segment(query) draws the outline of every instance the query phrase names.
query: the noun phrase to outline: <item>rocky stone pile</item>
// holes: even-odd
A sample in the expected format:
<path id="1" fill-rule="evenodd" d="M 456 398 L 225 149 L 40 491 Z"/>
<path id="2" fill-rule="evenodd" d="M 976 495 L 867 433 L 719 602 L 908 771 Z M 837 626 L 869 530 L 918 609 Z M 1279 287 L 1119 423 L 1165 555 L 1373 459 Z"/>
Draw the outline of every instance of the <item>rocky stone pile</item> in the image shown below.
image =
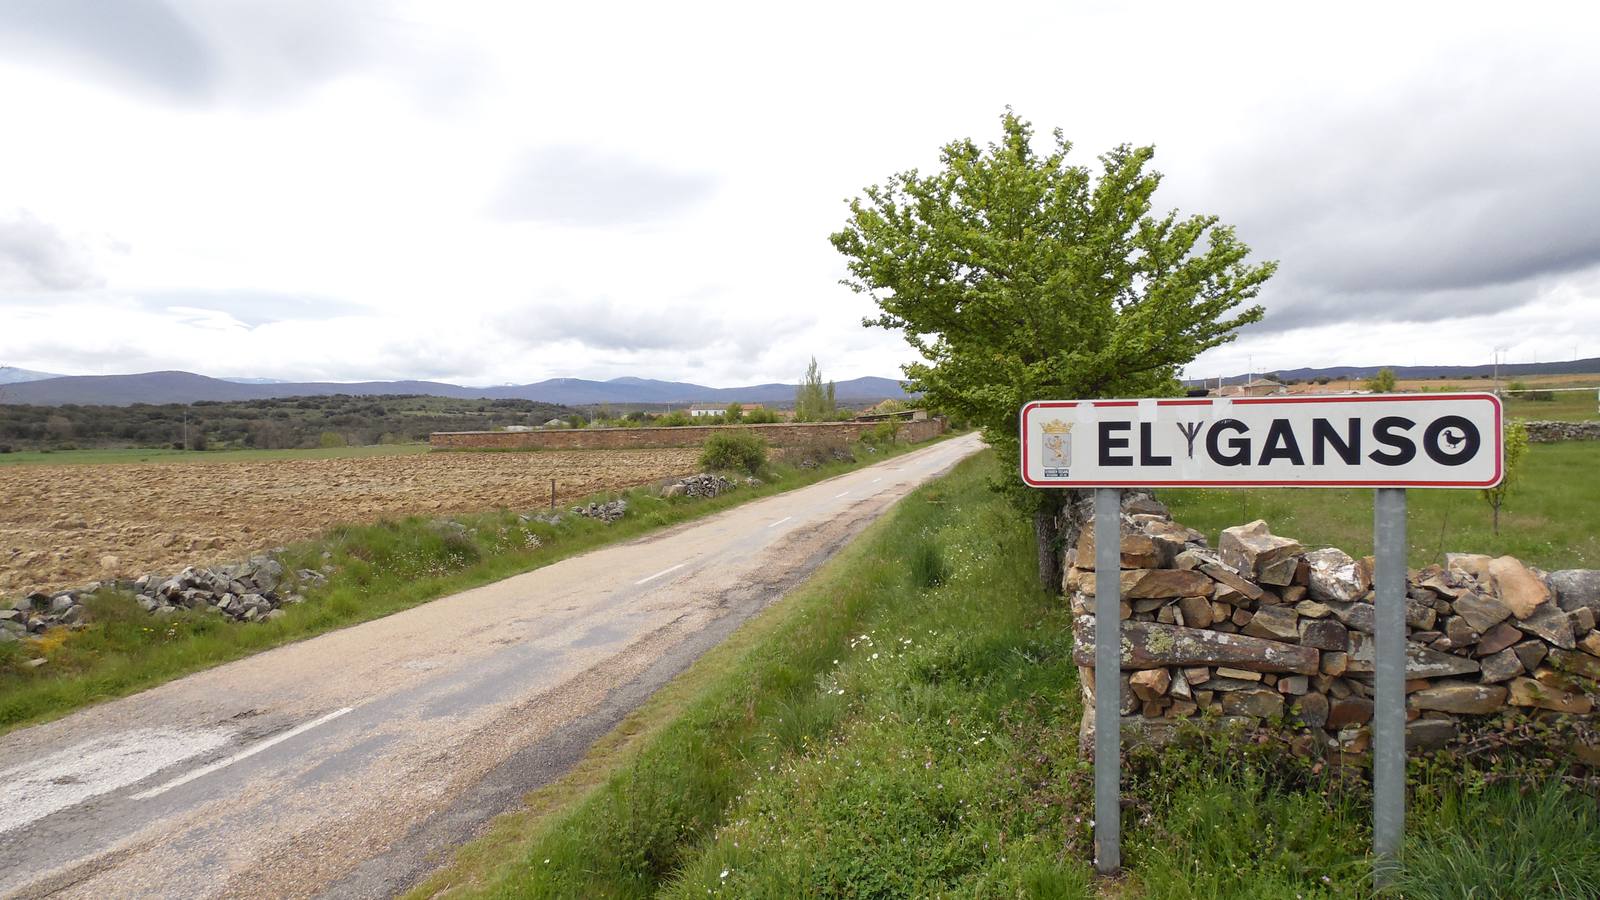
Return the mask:
<path id="1" fill-rule="evenodd" d="M 1331 548 L 1309 550 L 1258 521 L 1224 530 L 1219 547 L 1213 550 L 1199 533 L 1172 521 L 1164 506 L 1147 497 L 1134 496 L 1124 505 L 1120 554 L 1124 737 L 1159 741 L 1171 737 L 1180 721 L 1212 710 L 1225 722 L 1287 719 L 1307 725 L 1321 752 L 1362 753 L 1369 747 L 1374 674 L 1373 562 Z M 1599 570 L 1540 571 L 1510 556 L 1447 554 L 1446 564 L 1410 571 L 1407 580 L 1407 746 L 1440 749 L 1457 736 L 1463 719 L 1514 709 L 1537 714 L 1591 714 L 1600 695 Z M 1092 748 L 1095 561 L 1094 535 L 1091 523 L 1081 528 L 1067 556 L 1063 583 L 1075 613 L 1076 660 L 1085 694 L 1082 747 Z M 1587 750 L 1600 765 L 1600 747 Z"/>
<path id="2" fill-rule="evenodd" d="M 601 520 L 607 524 L 620 520 L 626 513 L 629 503 L 624 499 L 619 499 L 603 503 L 591 502 L 590 504 L 571 507 L 571 512 L 577 515 Z"/>
<path id="3" fill-rule="evenodd" d="M 739 486 L 737 482 L 725 476 L 706 473 L 702 473 L 682 478 L 669 484 L 662 490 L 661 496 L 665 498 L 683 497 L 710 498 L 734 490 Z"/>
<path id="4" fill-rule="evenodd" d="M 1600 440 L 1600 422 L 1527 421 L 1525 425 L 1531 442 L 1551 442 L 1567 440 Z"/>
<path id="5" fill-rule="evenodd" d="M 240 622 L 264 621 L 282 616 L 282 606 L 304 602 L 300 591 L 326 583 L 325 574 L 307 568 L 291 574 L 272 555 L 257 555 L 242 563 L 209 568 L 187 567 L 174 576 L 146 575 L 131 581 L 94 582 L 77 589 L 49 593 L 36 591 L 16 600 L 9 609 L 0 610 L 0 640 L 13 640 L 53 628 L 80 625 L 87 620 L 83 599 L 106 588 L 133 591 L 137 605 L 154 616 L 172 615 L 178 608 L 210 610 Z"/>

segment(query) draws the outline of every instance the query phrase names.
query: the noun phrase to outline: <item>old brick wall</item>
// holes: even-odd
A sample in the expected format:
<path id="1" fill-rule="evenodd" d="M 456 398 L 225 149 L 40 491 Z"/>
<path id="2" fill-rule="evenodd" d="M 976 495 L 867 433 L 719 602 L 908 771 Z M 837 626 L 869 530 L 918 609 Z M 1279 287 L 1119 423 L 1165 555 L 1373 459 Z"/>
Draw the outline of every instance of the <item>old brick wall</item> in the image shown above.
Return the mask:
<path id="1" fill-rule="evenodd" d="M 620 428 L 600 428 L 523 432 L 441 432 L 430 435 L 430 447 L 435 450 L 534 450 L 666 448 L 699 447 L 711 434 L 740 429 L 753 431 L 775 447 L 793 446 L 815 440 L 854 442 L 877 423 L 838 422 L 826 423 Z M 944 419 L 936 417 L 920 421 L 902 423 L 898 435 L 900 442 L 916 443 L 942 434 L 947 426 Z"/>

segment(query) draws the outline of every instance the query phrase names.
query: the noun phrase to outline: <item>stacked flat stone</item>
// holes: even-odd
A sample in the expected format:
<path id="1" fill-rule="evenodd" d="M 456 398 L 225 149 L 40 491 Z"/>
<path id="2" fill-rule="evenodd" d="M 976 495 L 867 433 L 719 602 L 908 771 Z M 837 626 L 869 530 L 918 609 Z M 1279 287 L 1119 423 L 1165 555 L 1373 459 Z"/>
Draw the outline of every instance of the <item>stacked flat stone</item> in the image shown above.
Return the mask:
<path id="1" fill-rule="evenodd" d="M 1226 723 L 1284 719 L 1306 725 L 1323 752 L 1362 753 L 1369 747 L 1374 673 L 1373 558 L 1356 559 L 1335 548 L 1308 550 L 1259 521 L 1223 530 L 1219 547 L 1209 548 L 1202 534 L 1174 522 L 1160 503 L 1137 495 L 1123 506 L 1120 578 L 1124 685 L 1121 697 L 1125 739 L 1162 741 L 1171 737 L 1179 722 L 1213 710 Z M 1462 719 L 1516 709 L 1542 714 L 1591 715 L 1600 696 L 1599 570 L 1540 571 L 1510 556 L 1447 554 L 1445 563 L 1407 572 L 1407 744 L 1418 749 L 1440 749 L 1458 735 Z M 1076 656 L 1085 697 L 1081 747 L 1092 748 L 1095 562 L 1093 523 L 1084 523 L 1067 555 L 1063 584 L 1075 614 Z M 1600 747 L 1585 750 L 1600 765 Z"/>
<path id="2" fill-rule="evenodd" d="M 1529 421 L 1525 423 L 1530 441 L 1539 443 L 1572 440 L 1600 440 L 1600 422 Z"/>
<path id="3" fill-rule="evenodd" d="M 626 513 L 628 505 L 626 500 L 619 499 L 604 503 L 592 502 L 586 505 L 575 506 L 570 508 L 572 513 L 589 518 L 599 519 L 607 524 L 620 520 Z"/>
<path id="4" fill-rule="evenodd" d="M 661 492 L 663 497 L 671 498 L 676 497 L 714 497 L 737 488 L 737 482 L 725 476 L 706 473 L 701 473 L 682 478 L 667 485 Z"/>
<path id="5" fill-rule="evenodd" d="M 174 576 L 146 575 L 130 581 L 94 582 L 79 588 L 51 593 L 36 591 L 14 601 L 10 609 L 0 610 L 0 640 L 14 639 L 60 627 L 71 627 L 87 623 L 87 610 L 81 601 L 105 588 L 132 591 L 140 608 L 156 617 L 170 615 L 180 608 L 209 610 L 242 622 L 267 621 L 283 616 L 282 606 L 304 602 L 299 590 L 324 584 L 326 579 L 322 573 L 307 569 L 286 576 L 285 567 L 271 555 L 257 555 L 242 563 L 207 568 L 187 567 Z"/>

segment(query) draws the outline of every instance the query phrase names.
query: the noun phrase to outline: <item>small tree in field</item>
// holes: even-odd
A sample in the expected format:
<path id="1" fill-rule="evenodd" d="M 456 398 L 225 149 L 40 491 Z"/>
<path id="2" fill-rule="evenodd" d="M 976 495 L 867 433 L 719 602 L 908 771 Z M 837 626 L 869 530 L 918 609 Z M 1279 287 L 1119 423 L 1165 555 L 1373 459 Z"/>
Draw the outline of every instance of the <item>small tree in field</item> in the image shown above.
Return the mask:
<path id="1" fill-rule="evenodd" d="M 723 418 L 726 424 L 739 424 L 743 419 L 744 411 L 741 403 L 734 402 L 728 405 Z"/>
<path id="2" fill-rule="evenodd" d="M 797 388 L 795 406 L 795 422 L 818 422 L 831 420 L 835 417 L 837 410 L 834 385 L 831 381 L 824 384 L 815 358 L 813 357 L 801 382 Z"/>
<path id="3" fill-rule="evenodd" d="M 1033 399 L 1172 395 L 1178 392 L 1177 373 L 1201 352 L 1233 339 L 1236 328 L 1261 318 L 1260 306 L 1245 306 L 1274 271 L 1275 263 L 1247 264 L 1248 248 L 1214 216 L 1150 215 L 1160 175 L 1146 170 L 1154 148 L 1119 146 L 1100 157 L 1099 173 L 1066 162 L 1071 146 L 1058 129 L 1047 155 L 1034 152 L 1032 125 L 1007 110 L 999 143 L 982 147 L 967 139 L 944 146 L 939 169 L 926 176 L 914 170 L 896 174 L 851 202 L 847 225 L 830 239 L 848 261 L 850 288 L 874 298 L 882 313 L 863 324 L 901 330 L 923 361 L 904 366 L 911 390 L 924 392 L 923 404 L 982 427 L 985 440 L 1007 459 L 1019 454 L 1018 417 L 1022 403 Z M 1061 583 L 1059 522 L 1067 491 L 1027 489 L 1013 476 L 1003 485 L 1019 506 L 1034 513 L 1041 582 L 1056 591 Z"/>
<path id="4" fill-rule="evenodd" d="M 1373 377 L 1366 382 L 1366 389 L 1375 393 L 1393 393 L 1396 388 L 1396 377 L 1394 372 L 1391 368 L 1383 367 Z"/>
<path id="5" fill-rule="evenodd" d="M 1504 428 L 1503 457 L 1503 475 L 1500 484 L 1492 488 L 1484 489 L 1482 493 L 1492 510 L 1492 530 L 1494 535 L 1499 535 L 1500 514 L 1505 499 L 1514 489 L 1521 465 L 1529 450 L 1529 439 L 1526 427 L 1521 420 L 1511 420 Z"/>

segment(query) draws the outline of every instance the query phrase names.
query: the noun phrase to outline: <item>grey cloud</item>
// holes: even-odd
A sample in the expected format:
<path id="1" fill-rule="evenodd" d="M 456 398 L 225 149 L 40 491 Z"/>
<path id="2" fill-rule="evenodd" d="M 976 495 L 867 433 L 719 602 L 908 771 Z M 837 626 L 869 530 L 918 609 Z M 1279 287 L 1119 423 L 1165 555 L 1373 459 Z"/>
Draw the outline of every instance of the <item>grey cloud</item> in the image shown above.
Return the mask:
<path id="1" fill-rule="evenodd" d="M 699 204 L 713 193 L 717 182 L 711 175 L 671 171 L 641 160 L 578 146 L 552 146 L 528 152 L 516 163 L 490 209 L 504 220 L 541 222 L 560 225 L 601 226 L 642 224 L 672 217 Z"/>
<path id="2" fill-rule="evenodd" d="M 389 14 L 389 5 L 339 0 L 283 0 L 217 3 L 206 0 L 6 0 L 0 3 L 0 49 L 16 56 L 75 67 L 119 88 L 148 92 L 180 104 L 204 104 L 228 100 L 270 104 L 348 72 L 377 66 L 398 80 L 433 91 L 458 89 L 476 64 L 447 36 L 430 33 L 426 41 L 415 40 L 417 27 Z"/>
<path id="3" fill-rule="evenodd" d="M 80 244 L 67 238 L 57 229 L 26 212 L 22 212 L 10 218 L 0 219 L 0 289 L 22 291 L 71 291 L 97 287 L 102 283 L 91 254 Z"/>
<path id="4" fill-rule="evenodd" d="M 498 324 L 504 334 L 535 344 L 572 341 L 597 350 L 675 350 L 698 346 L 717 339 L 720 328 L 692 310 L 668 308 L 653 302 L 620 303 L 607 298 L 580 301 L 568 297 L 552 304 L 518 311 L 502 318 Z"/>
<path id="5" fill-rule="evenodd" d="M 0 43 L 14 53 L 58 53 L 98 70 L 99 74 L 122 83 L 133 82 L 172 98 L 201 99 L 212 91 L 219 75 L 217 64 L 198 33 L 170 5 L 159 0 L 121 0 L 109 3 L 96 0 L 14 0 L 0 5 Z"/>
<path id="6" fill-rule="evenodd" d="M 253 290 L 168 290 L 157 292 L 142 292 L 135 298 L 141 306 L 154 312 L 175 307 L 203 309 L 224 313 L 251 327 L 285 320 L 321 320 L 370 312 L 365 307 L 325 296 Z"/>
<path id="7" fill-rule="evenodd" d="M 1580 113 L 1595 73 L 1523 73 L 1489 65 L 1483 77 L 1398 93 L 1361 108 L 1287 110 L 1258 131 L 1241 135 L 1223 164 L 1210 171 L 1203 197 L 1186 187 L 1181 207 L 1219 212 L 1262 257 L 1281 260 L 1280 272 L 1261 295 L 1269 313 L 1257 332 L 1300 327 L 1320 320 L 1433 321 L 1499 312 L 1534 301 L 1546 281 L 1600 265 L 1600 230 L 1593 225 L 1593 210 L 1600 206 L 1600 121 Z"/>

